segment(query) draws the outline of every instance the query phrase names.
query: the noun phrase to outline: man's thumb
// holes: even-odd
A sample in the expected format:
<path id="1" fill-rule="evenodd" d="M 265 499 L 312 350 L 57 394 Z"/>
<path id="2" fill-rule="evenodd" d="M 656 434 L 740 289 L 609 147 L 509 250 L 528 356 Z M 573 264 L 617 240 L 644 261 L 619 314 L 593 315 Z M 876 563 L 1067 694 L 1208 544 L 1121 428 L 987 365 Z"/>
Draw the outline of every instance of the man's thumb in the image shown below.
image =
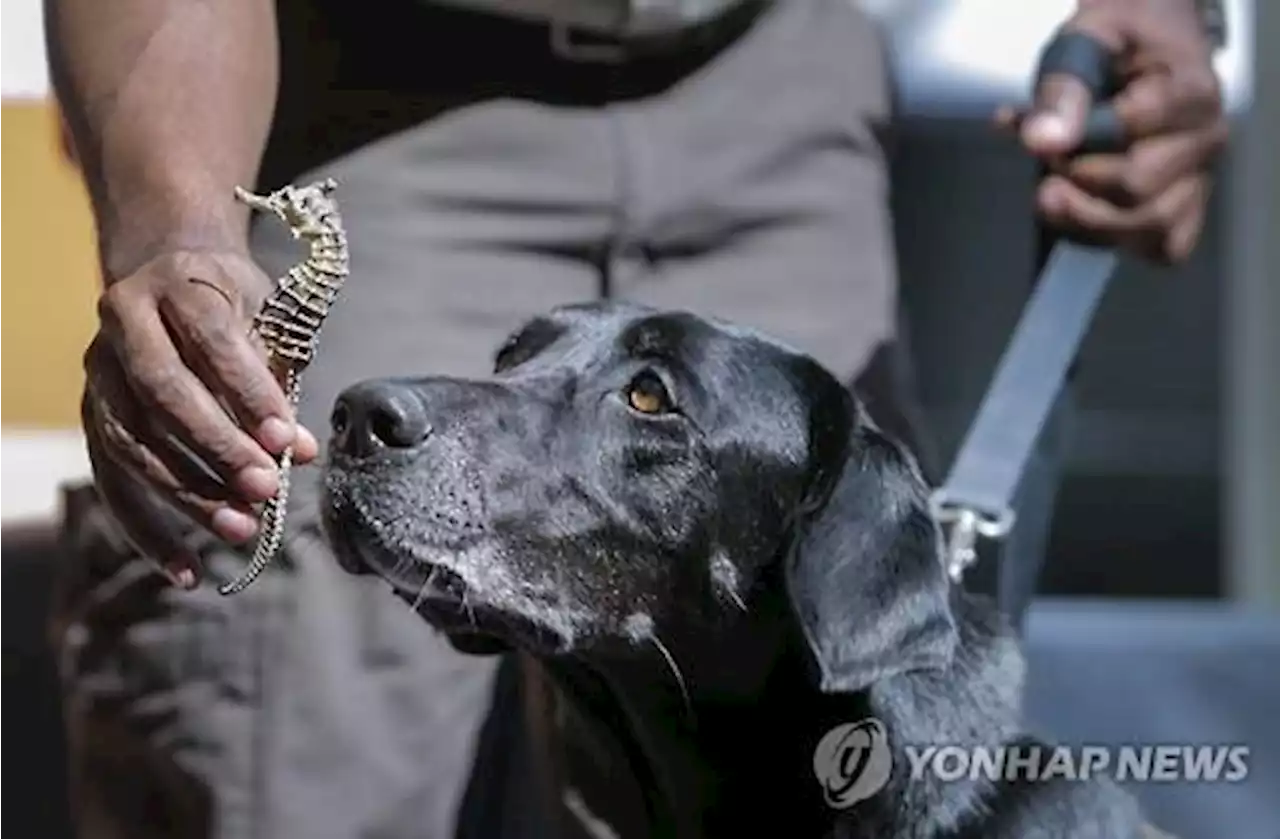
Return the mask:
<path id="1" fill-rule="evenodd" d="M 1092 97 L 1084 82 L 1068 75 L 1052 74 L 1043 79 L 1038 87 L 1035 104 L 1022 126 L 1022 139 L 1029 151 L 1038 156 L 1049 156 L 1069 153 L 1082 142 L 1089 111 L 1092 105 Z"/>

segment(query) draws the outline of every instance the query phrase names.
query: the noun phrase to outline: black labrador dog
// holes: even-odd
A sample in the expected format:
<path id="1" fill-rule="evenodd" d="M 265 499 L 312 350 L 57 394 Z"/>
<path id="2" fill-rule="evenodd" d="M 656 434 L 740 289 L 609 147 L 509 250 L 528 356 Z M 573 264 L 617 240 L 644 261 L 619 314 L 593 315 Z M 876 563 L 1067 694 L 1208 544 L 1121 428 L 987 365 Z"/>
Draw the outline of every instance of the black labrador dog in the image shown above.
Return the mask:
<path id="1" fill-rule="evenodd" d="M 585 836 L 742 837 L 754 830 L 783 830 L 786 836 L 906 837 L 1088 837 L 1130 839 L 1145 835 L 1135 802 L 1110 783 L 987 769 L 958 776 L 914 768 L 929 746 L 1032 748 L 1018 714 L 1023 667 L 1016 642 L 990 603 L 951 585 L 941 562 L 939 535 L 926 508 L 926 485 L 909 454 L 875 427 L 847 388 L 809 357 L 747 330 L 683 313 L 597 303 L 562 307 L 531 321 L 499 350 L 493 380 L 391 379 L 359 383 L 338 398 L 325 484 L 327 532 L 344 567 L 356 573 L 376 573 L 459 649 L 477 654 L 516 649 L 552 684 L 557 724 L 541 744 L 562 757 L 560 795 Z"/>

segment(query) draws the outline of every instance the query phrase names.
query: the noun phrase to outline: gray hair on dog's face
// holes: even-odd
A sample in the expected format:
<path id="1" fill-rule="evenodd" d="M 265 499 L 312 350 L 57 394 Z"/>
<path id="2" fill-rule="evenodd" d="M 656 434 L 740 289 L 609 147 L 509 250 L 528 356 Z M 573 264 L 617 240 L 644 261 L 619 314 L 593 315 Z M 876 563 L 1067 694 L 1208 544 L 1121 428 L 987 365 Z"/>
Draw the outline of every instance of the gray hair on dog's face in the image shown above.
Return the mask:
<path id="1" fill-rule="evenodd" d="M 990 604 L 949 585 L 941 558 L 939 533 L 926 508 L 927 486 L 906 451 L 875 428 L 845 387 L 811 359 L 759 335 L 693 316 L 612 303 L 564 307 L 529 322 L 498 352 L 493 380 L 433 378 L 361 382 L 338 399 L 327 479 L 326 524 L 341 562 L 352 571 L 379 574 L 460 649 L 478 654 L 518 647 L 535 654 L 562 690 L 634 748 L 626 758 L 642 790 L 658 790 L 694 748 L 714 801 L 690 793 L 693 818 L 719 819 L 723 835 L 743 835 L 758 827 L 757 797 L 795 824 L 797 835 L 1134 837 L 1142 818 L 1132 799 L 1110 783 L 956 782 L 895 772 L 876 797 L 847 812 L 828 809 L 802 776 L 757 772 L 760 743 L 795 757 L 832 724 L 874 712 L 900 744 L 987 745 L 1037 742 L 1017 733 L 1022 664 L 1015 642 Z M 709 725 L 694 731 L 673 718 L 667 684 L 654 669 L 656 648 L 677 679 L 688 710 L 708 711 Z M 752 736 L 722 736 L 746 720 Z M 848 831 L 830 829 L 847 817 Z"/>
<path id="2" fill-rule="evenodd" d="M 906 555 L 894 549 L 906 531 L 912 539 L 935 540 L 908 458 L 874 429 L 843 386 L 813 360 L 760 335 L 695 316 L 622 304 L 591 304 L 559 308 L 526 324 L 498 351 L 491 381 L 438 378 L 377 380 L 358 384 L 339 397 L 326 481 L 328 533 L 346 567 L 379 575 L 463 650 L 490 651 L 511 644 L 550 654 L 633 648 L 676 627 L 714 626 L 743 619 L 764 571 L 781 563 L 796 613 L 829 689 L 845 689 L 894 668 L 948 655 L 954 634 L 945 603 L 946 584 L 931 548 Z"/>

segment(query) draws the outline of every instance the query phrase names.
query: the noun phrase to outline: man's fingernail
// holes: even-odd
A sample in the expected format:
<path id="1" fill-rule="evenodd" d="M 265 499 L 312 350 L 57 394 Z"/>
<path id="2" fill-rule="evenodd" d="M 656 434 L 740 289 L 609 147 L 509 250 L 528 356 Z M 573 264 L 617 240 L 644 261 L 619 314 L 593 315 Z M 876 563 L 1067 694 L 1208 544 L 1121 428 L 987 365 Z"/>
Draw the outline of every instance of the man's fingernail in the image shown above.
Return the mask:
<path id="1" fill-rule="evenodd" d="M 1028 119 L 1025 128 L 1028 137 L 1037 143 L 1060 144 L 1068 140 L 1068 126 L 1065 119 L 1058 114 L 1050 112 L 1037 114 Z"/>
<path id="2" fill-rule="evenodd" d="M 166 575 L 170 580 L 172 584 L 180 588 L 187 590 L 194 588 L 197 584 L 198 580 L 197 574 L 190 566 L 183 563 L 174 563 L 166 566 L 164 570 Z"/>
<path id="3" fill-rule="evenodd" d="M 239 478 L 239 490 L 251 496 L 253 501 L 265 500 L 274 496 L 279 488 L 279 478 L 277 469 L 254 466 L 250 466 L 241 471 Z"/>
<path id="4" fill-rule="evenodd" d="M 258 526 L 256 519 L 252 516 L 236 509 L 229 507 L 223 507 L 214 512 L 211 523 L 213 528 L 219 536 L 233 543 L 240 543 L 246 541 L 254 535 Z"/>
<path id="5" fill-rule="evenodd" d="M 274 451 L 282 450 L 294 440 L 294 427 L 282 419 L 275 417 L 271 417 L 264 421 L 259 428 L 258 436 L 263 445 Z"/>

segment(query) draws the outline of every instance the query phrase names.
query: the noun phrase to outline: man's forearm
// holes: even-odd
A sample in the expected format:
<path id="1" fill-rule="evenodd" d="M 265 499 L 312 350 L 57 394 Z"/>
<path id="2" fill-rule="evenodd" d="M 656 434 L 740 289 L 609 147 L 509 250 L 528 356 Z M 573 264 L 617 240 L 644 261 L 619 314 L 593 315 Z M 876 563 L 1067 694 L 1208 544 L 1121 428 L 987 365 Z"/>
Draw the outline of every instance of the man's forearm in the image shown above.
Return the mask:
<path id="1" fill-rule="evenodd" d="M 247 211 L 232 199 L 235 184 L 252 185 L 259 167 L 275 103 L 278 74 L 278 54 L 274 0 L 45 0 L 51 72 L 58 101 L 64 112 L 93 204 L 107 282 L 125 276 L 165 247 L 243 248 L 247 237 Z"/>

